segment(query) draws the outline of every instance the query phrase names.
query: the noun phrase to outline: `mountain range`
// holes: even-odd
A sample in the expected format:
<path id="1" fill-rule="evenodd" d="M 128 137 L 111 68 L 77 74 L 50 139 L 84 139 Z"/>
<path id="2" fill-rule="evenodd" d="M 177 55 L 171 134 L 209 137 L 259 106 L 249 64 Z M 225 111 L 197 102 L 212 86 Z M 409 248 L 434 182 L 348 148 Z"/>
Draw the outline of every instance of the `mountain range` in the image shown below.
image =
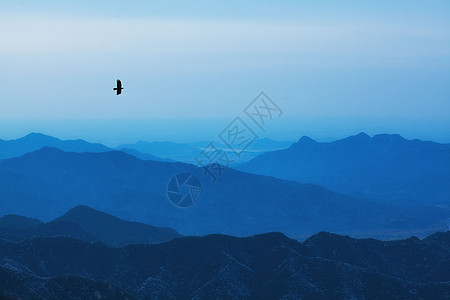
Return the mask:
<path id="1" fill-rule="evenodd" d="M 182 237 L 174 229 L 168 228 L 161 228 L 142 223 L 125 221 L 116 217 L 88 207 L 79 205 L 71 209 L 63 215 L 47 223 L 42 222 L 38 220 L 17 215 L 6 215 L 0 218 L 0 238 L 12 241 L 19 241 L 38 236 L 64 236 L 78 239 L 90 242 L 100 242 L 113 247 L 120 247 L 128 244 L 143 243 L 154 243 L 166 241 L 175 238 Z"/>
<path id="2" fill-rule="evenodd" d="M 5 159 L 22 156 L 24 154 L 38 150 L 44 147 L 53 147 L 65 151 L 70 152 L 85 153 L 83 152 L 97 153 L 113 151 L 113 149 L 99 143 L 91 143 L 81 139 L 73 140 L 63 140 L 39 133 L 31 133 L 21 138 L 13 140 L 0 140 L 0 160 Z M 133 149 L 122 149 L 120 150 L 144 160 L 165 161 L 165 160 L 147 153 L 141 153 Z"/>
<path id="3" fill-rule="evenodd" d="M 15 298 L 52 299 L 171 299 L 448 299 L 450 295 L 450 232 L 440 232 L 421 240 L 415 237 L 394 241 L 363 240 L 322 232 L 300 243 L 280 233 L 269 233 L 242 238 L 223 235 L 210 235 L 202 237 L 183 237 L 159 244 L 131 245 L 120 248 L 111 248 L 100 243 L 82 241 L 65 237 L 38 237 L 14 243 L 0 239 L 0 292 L 5 297 Z"/>
<path id="4" fill-rule="evenodd" d="M 408 140 L 398 135 L 381 134 L 371 137 L 364 133 L 327 143 L 317 142 L 308 137 L 304 137 L 287 149 L 278 151 L 268 152 L 238 166 L 239 170 L 307 183 L 318 184 L 334 191 L 380 202 L 396 203 L 404 205 L 425 204 L 444 206 L 450 209 L 450 145 L 417 140 Z"/>
<path id="5" fill-rule="evenodd" d="M 11 140 L 0 140 L 0 159 L 4 159 L 21 156 L 21 155 L 38 150 L 44 147 L 54 147 L 65 151 L 74 152 L 90 152 L 94 153 L 111 151 L 111 149 L 99 143 L 90 143 L 80 139 L 76 140 L 63 140 L 39 133 L 31 133 L 19 139 Z"/>
<path id="6" fill-rule="evenodd" d="M 40 133 L 31 133 L 23 137 L 13 140 L 0 140 L 0 160 L 9 158 L 18 157 L 24 154 L 38 150 L 44 147 L 53 147 L 68 152 L 75 152 L 79 153 L 88 152 L 94 153 L 107 152 L 115 150 L 127 153 L 143 160 L 164 161 L 170 162 L 178 161 L 195 164 L 195 157 L 199 155 L 203 148 L 207 147 L 210 141 L 204 141 L 188 143 L 164 142 L 152 142 L 140 141 L 133 144 L 123 144 L 113 148 L 104 145 L 99 143 L 91 143 L 81 139 L 73 140 L 63 140 L 47 135 Z M 288 141 L 277 141 L 267 138 L 262 138 L 253 142 L 249 147 L 233 160 L 232 165 L 250 160 L 260 154 L 270 151 L 282 149 L 289 147 L 292 143 Z M 215 141 L 214 145 L 229 154 L 234 156 L 234 153 L 224 144 Z"/>
<path id="7" fill-rule="evenodd" d="M 155 156 L 177 161 L 194 164 L 196 163 L 195 157 L 200 156 L 201 151 L 209 145 L 212 141 L 204 141 L 192 143 L 159 142 L 150 142 L 140 141 L 133 144 L 127 144 L 121 145 L 115 148 L 117 150 L 123 151 L 123 149 L 132 149 L 142 153 L 150 154 Z M 220 149 L 233 158 L 233 162 L 229 164 L 233 166 L 239 163 L 247 161 L 259 155 L 268 151 L 271 151 L 288 148 L 293 142 L 285 141 L 277 141 L 267 138 L 256 139 L 251 145 L 237 157 L 234 153 L 227 145 L 217 141 L 213 141 L 214 147 Z"/>
<path id="8" fill-rule="evenodd" d="M 122 152 L 83 153 L 65 152 L 55 148 L 45 147 L 17 158 L 5 159 L 0 162 L 0 214 L 18 214 L 50 221 L 76 206 L 82 204 L 125 219 L 173 228 L 184 235 L 197 235 L 220 233 L 242 236 L 273 231 L 279 231 L 295 238 L 302 238 L 320 231 L 330 231 L 358 236 L 393 238 L 411 235 L 423 235 L 448 228 L 447 220 L 450 216 L 450 211 L 440 207 L 418 205 L 413 207 L 406 207 L 368 201 L 335 193 L 317 185 L 305 184 L 265 176 L 249 174 L 229 168 L 213 183 L 203 169 L 183 163 L 144 161 Z M 194 207 L 186 209 L 177 208 L 168 201 L 166 188 L 172 176 L 184 172 L 198 176 L 202 185 L 202 197 Z"/>
<path id="9" fill-rule="evenodd" d="M 198 155 L 201 151 L 201 148 L 199 147 L 192 146 L 186 143 L 164 142 L 152 142 L 140 141 L 133 144 L 124 144 L 116 147 L 115 149 L 120 151 L 123 149 L 131 149 L 143 153 L 149 154 L 163 158 L 169 159 L 177 161 L 188 162 L 194 162 L 194 157 Z M 206 146 L 207 144 L 203 145 Z"/>
<path id="10" fill-rule="evenodd" d="M 59 276 L 50 278 L 46 278 L 29 274 L 29 272 L 23 272 L 16 269 L 0 265 L 0 299 L 5 300 L 36 299 L 56 300 L 63 299 L 100 299 L 123 300 L 134 299 L 120 289 L 107 282 L 91 280 L 83 276 Z"/>

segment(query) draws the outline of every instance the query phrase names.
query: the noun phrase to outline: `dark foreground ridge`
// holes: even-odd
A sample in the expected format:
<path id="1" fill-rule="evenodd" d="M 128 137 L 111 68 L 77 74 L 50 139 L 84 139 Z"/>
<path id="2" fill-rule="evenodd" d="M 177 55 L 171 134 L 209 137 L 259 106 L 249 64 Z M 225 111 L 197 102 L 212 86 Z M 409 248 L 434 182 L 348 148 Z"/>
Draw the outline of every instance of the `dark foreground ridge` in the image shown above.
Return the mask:
<path id="1" fill-rule="evenodd" d="M 450 297 L 450 232 L 437 233 L 422 240 L 413 237 L 408 239 L 395 241 L 380 241 L 372 239 L 357 239 L 323 232 L 315 235 L 301 243 L 291 239 L 280 233 L 270 233 L 243 238 L 221 235 L 210 235 L 202 237 L 183 237 L 159 244 L 142 244 L 130 245 L 120 248 L 111 248 L 101 243 L 89 242 L 63 237 L 38 237 L 18 242 L 0 241 L 0 294 L 15 298 L 34 299 L 126 299 L 132 297 L 138 299 L 389 299 L 445 299 Z"/>

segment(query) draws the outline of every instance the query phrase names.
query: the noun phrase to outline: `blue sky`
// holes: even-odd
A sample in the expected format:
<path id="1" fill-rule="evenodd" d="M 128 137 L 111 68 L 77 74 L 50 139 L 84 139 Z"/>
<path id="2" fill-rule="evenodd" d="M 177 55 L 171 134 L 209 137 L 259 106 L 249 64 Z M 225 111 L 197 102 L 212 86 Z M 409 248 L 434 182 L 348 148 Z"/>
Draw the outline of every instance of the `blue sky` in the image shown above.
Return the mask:
<path id="1" fill-rule="evenodd" d="M 31 131 L 40 131 L 66 138 L 82 138 L 109 143 L 128 142 L 141 139 L 162 140 L 210 139 L 232 120 L 260 91 L 264 91 L 276 101 L 285 113 L 266 134 L 272 138 L 294 140 L 305 133 L 317 138 L 340 137 L 362 131 L 370 133 L 395 132 L 410 137 L 450 142 L 450 1 L 339 1 L 230 1 L 219 3 L 208 1 L 183 2 L 179 1 L 9 1 L 0 2 L 0 79 L 3 83 L 0 101 L 0 138 L 13 138 Z M 123 80 L 124 94 L 117 98 L 111 90 L 117 78 Z"/>

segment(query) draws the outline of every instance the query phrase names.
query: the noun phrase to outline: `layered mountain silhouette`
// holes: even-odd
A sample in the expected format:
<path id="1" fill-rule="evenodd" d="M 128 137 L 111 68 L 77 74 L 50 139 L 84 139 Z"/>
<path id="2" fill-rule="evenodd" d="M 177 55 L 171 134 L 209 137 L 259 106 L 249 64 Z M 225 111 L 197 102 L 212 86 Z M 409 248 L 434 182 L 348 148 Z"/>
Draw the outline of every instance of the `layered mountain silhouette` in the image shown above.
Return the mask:
<path id="1" fill-rule="evenodd" d="M 121 248 L 111 248 L 99 243 L 90 243 L 64 237 L 37 237 L 16 243 L 0 240 L 0 290 L 3 295 L 11 297 L 55 299 L 63 294 L 65 299 L 101 299 L 125 299 L 127 294 L 138 299 L 445 299 L 450 297 L 450 277 L 449 258 L 450 232 L 437 233 L 422 240 L 415 238 L 386 242 L 370 239 L 360 240 L 323 232 L 311 237 L 302 243 L 290 239 L 279 233 L 270 233 L 243 238 L 221 235 L 211 235 L 203 237 L 185 237 L 160 244 L 146 245 L 131 245 Z"/>
<path id="2" fill-rule="evenodd" d="M 195 163 L 195 157 L 198 157 L 203 148 L 207 147 L 210 141 L 187 143 L 163 142 L 148 142 L 142 141 L 132 144 L 125 144 L 112 148 L 106 146 L 98 143 L 91 143 L 81 139 L 75 140 L 62 140 L 54 137 L 39 133 L 31 133 L 21 138 L 13 140 L 0 140 L 0 159 L 6 159 L 20 156 L 24 154 L 38 150 L 44 147 L 53 147 L 68 152 L 75 152 L 79 153 L 88 152 L 94 153 L 107 152 L 115 150 L 127 153 L 143 160 L 164 161 L 170 162 L 177 161 L 191 163 Z M 247 161 L 262 153 L 269 151 L 287 148 L 293 143 L 285 141 L 277 141 L 267 138 L 263 138 L 257 140 L 245 151 L 231 164 L 235 165 L 240 162 Z M 233 156 L 235 154 L 227 146 L 216 141 L 214 145 Z"/>
<path id="3" fill-rule="evenodd" d="M 39 133 L 31 133 L 26 136 L 15 140 L 0 140 L 0 159 L 3 159 L 21 156 L 21 155 L 41 149 L 43 147 L 54 147 L 65 151 L 74 152 L 92 152 L 96 153 L 101 152 L 111 151 L 111 149 L 101 144 L 95 143 L 90 143 L 80 139 L 78 140 L 69 140 L 65 141 L 46 135 Z"/>
<path id="4" fill-rule="evenodd" d="M 40 150 L 0 162 L 0 214 L 12 213 L 39 218 L 44 221 L 52 220 L 74 207 L 81 204 L 112 214 L 121 218 L 175 229 L 183 235 L 222 233 L 242 236 L 272 231 L 279 231 L 296 238 L 302 238 L 319 231 L 330 231 L 361 236 L 389 238 L 430 233 L 447 228 L 446 219 L 450 217 L 448 209 L 419 206 L 408 208 L 361 200 L 332 192 L 319 186 L 240 172 L 229 168 L 213 183 L 203 169 L 187 164 L 139 160 L 135 157 L 118 151 L 99 153 L 73 153 L 47 147 Z M 189 209 L 178 209 L 168 201 L 166 193 L 167 184 L 172 177 L 180 172 L 188 172 L 198 177 L 202 183 L 202 197 L 195 206 Z"/>
<path id="5" fill-rule="evenodd" d="M 140 141 L 133 144 L 124 144 L 117 147 L 116 146 L 116 150 L 128 149 L 132 149 L 139 152 L 152 155 L 163 158 L 177 161 L 188 162 L 194 162 L 194 157 L 198 155 L 201 150 L 199 147 L 192 146 L 186 143 L 164 142 L 152 142 Z M 207 144 L 203 145 L 206 146 Z"/>
<path id="6" fill-rule="evenodd" d="M 206 141 L 191 143 L 159 142 L 150 142 L 140 141 L 133 144 L 126 144 L 116 147 L 117 150 L 130 149 L 136 150 L 140 153 L 144 153 L 177 161 L 195 164 L 196 162 L 195 157 L 199 157 L 202 150 L 209 145 L 212 141 Z M 234 158 L 230 165 L 234 165 L 239 162 L 243 162 L 252 159 L 260 154 L 270 151 L 282 149 L 289 147 L 292 143 L 287 141 L 277 141 L 267 138 L 262 138 L 255 141 L 244 151 L 237 157 L 230 148 L 226 145 L 217 141 L 213 141 L 214 147 L 215 147 L 227 153 Z"/>
<path id="7" fill-rule="evenodd" d="M 77 206 L 66 213 L 62 216 L 48 223 L 44 223 L 38 220 L 16 215 L 7 215 L 0 218 L 0 238 L 12 241 L 18 241 L 37 236 L 65 236 L 86 241 L 100 241 L 111 246 L 118 247 L 135 243 L 154 243 L 166 241 L 180 236 L 176 231 L 170 228 L 161 228 L 142 223 L 126 221 L 113 216 L 85 206 Z"/>
<path id="8" fill-rule="evenodd" d="M 284 149 L 289 147 L 294 143 L 290 141 L 279 141 L 268 138 L 259 138 L 250 144 L 246 150 L 253 152 L 261 152 L 277 150 Z M 202 142 L 188 143 L 188 145 L 198 148 L 204 148 L 211 141 L 200 141 Z M 215 145 L 223 149 L 227 148 L 228 146 L 222 142 L 214 141 Z"/>
<path id="9" fill-rule="evenodd" d="M 41 222 L 33 224 L 34 219 L 30 219 L 22 216 L 12 215 L 7 215 L 0 218 L 0 238 L 11 241 L 19 241 L 31 238 L 37 236 L 64 236 L 87 241 L 100 241 L 100 239 L 90 233 L 83 230 L 78 224 L 69 222 L 59 221 L 52 221 L 47 223 Z M 14 222 L 10 221 L 14 220 Z"/>
<path id="10" fill-rule="evenodd" d="M 265 153 L 239 166 L 239 169 L 248 172 L 273 176 L 284 179 L 295 180 L 304 183 L 310 183 L 319 184 L 334 191 L 368 198 L 378 201 L 407 204 L 424 203 L 436 205 L 450 205 L 450 145 L 416 140 L 407 140 L 398 135 L 381 134 L 371 137 L 366 134 L 362 133 L 344 139 L 326 143 L 317 142 L 307 137 L 303 137 L 289 149 Z"/>
<path id="11" fill-rule="evenodd" d="M 3 228 L 8 228 L 23 229 L 34 228 L 44 223 L 40 221 L 40 220 L 17 215 L 13 214 L 9 214 L 11 215 L 6 215 L 2 217 L 0 217 L 0 227 Z"/>
<path id="12" fill-rule="evenodd" d="M 85 231 L 99 238 L 104 243 L 114 246 L 122 246 L 128 244 L 161 242 L 182 236 L 172 228 L 157 227 L 143 223 L 126 221 L 113 216 L 85 206 L 80 205 L 70 210 L 62 216 L 53 221 L 62 221 L 77 224 Z"/>
<path id="13" fill-rule="evenodd" d="M 98 143 L 90 143 L 81 139 L 75 140 L 63 140 L 39 133 L 31 133 L 26 136 L 15 140 L 0 140 L 0 160 L 9 158 L 18 157 L 27 153 L 35 151 L 45 147 L 53 147 L 64 151 L 81 153 L 86 152 L 97 153 L 113 151 L 113 149 Z M 122 149 L 122 151 L 144 160 L 164 161 L 164 159 L 148 154 L 139 152 L 132 149 Z"/>
<path id="14" fill-rule="evenodd" d="M 155 156 L 151 154 L 146 153 L 142 153 L 136 150 L 127 148 L 121 148 L 119 151 L 123 152 L 136 157 L 142 160 L 162 161 L 170 162 L 174 162 L 175 161 L 168 158 L 163 159 L 159 157 Z M 109 151 L 113 151 L 112 149 Z"/>

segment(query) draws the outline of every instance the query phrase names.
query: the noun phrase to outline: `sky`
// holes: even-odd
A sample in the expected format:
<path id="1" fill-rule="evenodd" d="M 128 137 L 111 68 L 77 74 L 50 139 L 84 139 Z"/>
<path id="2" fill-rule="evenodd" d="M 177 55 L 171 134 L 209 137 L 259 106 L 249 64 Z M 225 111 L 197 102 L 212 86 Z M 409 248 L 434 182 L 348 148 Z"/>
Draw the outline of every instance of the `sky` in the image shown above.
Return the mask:
<path id="1" fill-rule="evenodd" d="M 237 116 L 245 116 L 242 111 L 262 90 L 283 110 L 283 116 L 273 121 L 265 132 L 258 134 L 280 140 L 296 140 L 303 135 L 325 140 L 342 137 L 364 131 L 370 134 L 385 133 L 399 133 L 407 137 L 450 143 L 450 1 L 224 1 L 220 3 L 208 1 L 17 1 L 1 0 L 0 5 L 0 76 L 2 91 L 0 95 L 0 139 L 16 138 L 36 130 L 62 138 L 80 138 L 108 144 L 133 142 L 139 140 L 163 140 L 186 141 L 212 139 Z M 119 77 L 125 88 L 121 96 L 116 96 L 112 90 Z"/>

